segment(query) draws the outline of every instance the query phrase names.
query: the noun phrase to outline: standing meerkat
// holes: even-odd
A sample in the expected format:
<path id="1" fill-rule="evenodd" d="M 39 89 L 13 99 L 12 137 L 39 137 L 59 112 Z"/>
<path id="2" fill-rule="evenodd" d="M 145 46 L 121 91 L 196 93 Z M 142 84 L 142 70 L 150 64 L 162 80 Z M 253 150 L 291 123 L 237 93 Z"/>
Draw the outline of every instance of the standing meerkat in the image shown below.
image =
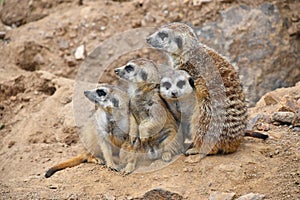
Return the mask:
<path id="1" fill-rule="evenodd" d="M 187 71 L 191 75 L 195 82 L 195 90 L 197 101 L 191 121 L 191 132 L 193 136 L 193 147 L 186 152 L 187 155 L 201 153 L 206 154 L 229 153 L 235 152 L 241 143 L 246 132 L 247 118 L 247 109 L 245 101 L 245 96 L 237 72 L 227 59 L 208 47 L 200 43 L 192 28 L 182 23 L 171 23 L 162 27 L 156 32 L 149 36 L 145 41 L 153 47 L 165 51 L 169 58 L 173 68 Z"/>
<path id="2" fill-rule="evenodd" d="M 56 172 L 60 170 L 78 165 L 85 162 L 101 164 L 104 164 L 108 167 L 114 170 L 118 170 L 119 166 L 114 162 L 114 155 L 119 155 L 119 150 L 123 143 L 128 139 L 129 127 L 129 99 L 126 93 L 114 86 L 106 84 L 100 84 L 97 88 L 90 90 L 84 91 L 84 95 L 92 102 L 96 105 L 97 108 L 90 119 L 88 119 L 85 125 L 82 129 L 82 139 L 89 153 L 83 154 L 70 159 L 51 168 L 46 172 L 45 177 L 50 177 Z"/>
<path id="3" fill-rule="evenodd" d="M 182 70 L 174 70 L 166 70 L 162 75 L 160 83 L 160 94 L 167 103 L 168 107 L 176 120 L 179 127 L 183 134 L 184 140 L 187 144 L 186 140 L 191 140 L 190 124 L 196 102 L 195 89 L 194 81 L 190 75 L 186 71 Z"/>
<path id="4" fill-rule="evenodd" d="M 139 151 L 142 152 L 146 149 L 149 149 L 148 155 L 154 158 L 161 155 L 162 160 L 166 162 L 171 161 L 172 157 L 182 151 L 182 135 L 176 131 L 178 131 L 176 122 L 172 115 L 167 108 L 165 103 L 160 97 L 158 88 L 160 79 L 159 73 L 157 67 L 152 61 L 145 59 L 136 59 L 130 61 L 124 66 L 115 69 L 115 73 L 122 79 L 128 81 L 128 92 L 130 100 L 130 111 L 135 119 L 130 121 L 130 129 L 129 133 L 132 143 L 133 144 L 139 146 L 137 143 L 141 142 Z M 135 169 L 136 157 L 129 162 L 125 168 L 125 173 L 130 173 Z"/>

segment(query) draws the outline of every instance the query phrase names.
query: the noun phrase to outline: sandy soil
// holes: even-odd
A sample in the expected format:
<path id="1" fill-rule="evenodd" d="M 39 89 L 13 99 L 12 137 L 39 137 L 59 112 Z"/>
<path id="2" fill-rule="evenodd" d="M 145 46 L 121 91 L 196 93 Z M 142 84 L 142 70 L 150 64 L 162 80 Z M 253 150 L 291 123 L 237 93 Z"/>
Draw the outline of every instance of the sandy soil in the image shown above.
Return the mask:
<path id="1" fill-rule="evenodd" d="M 242 2 L 231 1 L 210 3 L 202 5 L 201 9 L 178 1 L 167 1 L 161 5 L 159 1 L 131 1 L 121 2 L 84 0 L 82 6 L 78 5 L 78 1 L 64 1 L 46 10 L 46 16 L 38 21 L 34 21 L 13 29 L 0 24 L 0 29 L 6 32 L 5 39 L 0 40 L 0 169 L 0 199 L 130 199 L 141 196 L 151 189 L 160 188 L 177 193 L 185 199 L 208 199 L 212 191 L 234 192 L 236 197 L 253 192 L 265 195 L 265 199 L 300 199 L 300 133 L 298 128 L 290 124 L 274 124 L 270 119 L 271 114 L 280 108 L 280 101 L 266 106 L 263 98 L 255 108 L 250 108 L 250 118 L 254 119 L 259 115 L 264 115 L 258 122 L 268 127 L 263 130 L 271 137 L 265 141 L 246 137 L 238 152 L 228 155 L 209 156 L 196 163 L 187 162 L 186 157 L 181 156 L 173 163 L 159 170 L 146 173 L 134 173 L 125 177 L 102 166 L 91 164 L 83 164 L 57 173 L 50 178 L 44 178 L 45 171 L 53 165 L 82 152 L 83 146 L 79 139 L 74 120 L 73 105 L 74 80 L 83 60 L 75 60 L 74 55 L 75 49 L 82 44 L 85 44 L 86 54 L 90 54 L 100 43 L 114 34 L 140 26 L 156 26 L 172 21 L 188 21 L 198 25 L 217 18 L 220 10 Z M 272 95 L 281 100 L 286 94 L 295 101 L 296 111 L 300 106 L 300 83 L 296 87 L 274 91 Z M 148 10 L 158 17 L 155 21 L 150 16 L 144 17 Z M 177 9 L 184 9 L 185 15 L 175 14 Z M 160 12 L 165 7 L 171 12 L 167 15 Z M 263 1 L 251 1 L 250 5 L 257 5 Z M 257 126 L 253 128 L 263 129 Z"/>

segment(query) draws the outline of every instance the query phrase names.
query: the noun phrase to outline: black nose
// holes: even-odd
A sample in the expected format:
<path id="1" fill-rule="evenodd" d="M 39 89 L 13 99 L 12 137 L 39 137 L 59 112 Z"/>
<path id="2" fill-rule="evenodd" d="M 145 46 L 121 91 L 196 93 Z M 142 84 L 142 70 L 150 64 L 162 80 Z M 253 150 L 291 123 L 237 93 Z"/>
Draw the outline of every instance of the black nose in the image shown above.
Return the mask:
<path id="1" fill-rule="evenodd" d="M 177 96 L 177 92 L 171 92 L 172 97 L 176 97 Z"/>
<path id="2" fill-rule="evenodd" d="M 119 75 L 120 71 L 120 69 L 115 69 L 114 71 L 116 75 Z"/>
<path id="3" fill-rule="evenodd" d="M 146 39 L 146 42 L 149 43 L 150 43 L 151 39 L 149 35 Z"/>

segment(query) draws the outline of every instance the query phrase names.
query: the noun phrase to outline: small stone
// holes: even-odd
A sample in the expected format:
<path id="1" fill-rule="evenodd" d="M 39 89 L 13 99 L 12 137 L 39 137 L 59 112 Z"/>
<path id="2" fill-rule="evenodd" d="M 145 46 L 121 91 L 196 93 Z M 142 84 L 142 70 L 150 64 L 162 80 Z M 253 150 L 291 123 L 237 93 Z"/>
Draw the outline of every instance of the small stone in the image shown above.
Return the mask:
<path id="1" fill-rule="evenodd" d="M 272 121 L 276 122 L 285 123 L 291 124 L 293 121 L 295 117 L 295 114 L 292 112 L 274 112 L 272 116 Z"/>
<path id="2" fill-rule="evenodd" d="M 215 191 L 211 192 L 211 193 L 209 197 L 209 200 L 232 200 L 234 198 L 235 194 L 236 193 L 228 193 L 216 191 Z"/>
<path id="3" fill-rule="evenodd" d="M 193 5 L 196 6 L 201 6 L 203 2 L 204 3 L 207 3 L 213 1 L 211 0 L 193 0 Z"/>
<path id="4" fill-rule="evenodd" d="M 17 99 L 17 97 L 15 96 L 11 96 L 10 99 L 12 101 L 16 101 Z"/>
<path id="5" fill-rule="evenodd" d="M 265 196 L 266 195 L 258 194 L 251 193 L 244 195 L 238 198 L 237 200 L 263 200 Z"/>
<path id="6" fill-rule="evenodd" d="M 8 145 L 8 148 L 10 148 L 15 145 L 16 142 L 14 141 L 10 141 Z"/>
<path id="7" fill-rule="evenodd" d="M 269 131 L 270 129 L 270 125 L 266 123 L 260 123 L 256 125 L 257 130 L 262 131 Z"/>
<path id="8" fill-rule="evenodd" d="M 283 132 L 277 132 L 269 131 L 268 134 L 269 136 L 274 138 L 278 139 L 282 138 L 283 134 Z"/>
<path id="9" fill-rule="evenodd" d="M 80 46 L 76 48 L 74 55 L 76 60 L 80 60 L 85 58 L 85 46 L 84 45 L 80 45 Z"/>
<path id="10" fill-rule="evenodd" d="M 4 39 L 6 35 L 6 32 L 4 32 L 0 31 L 0 39 Z"/>
<path id="11" fill-rule="evenodd" d="M 59 187 L 52 185 L 51 186 L 50 184 L 49 189 L 57 189 Z"/>
<path id="12" fill-rule="evenodd" d="M 0 124 L 0 130 L 4 129 L 5 127 L 5 125 L 4 124 Z"/>
<path id="13" fill-rule="evenodd" d="M 65 40 L 59 40 L 59 44 L 58 42 L 59 47 L 61 50 L 65 50 L 69 48 L 69 42 Z"/>
<path id="14" fill-rule="evenodd" d="M 185 168 L 184 167 L 183 172 L 188 172 L 188 170 L 189 169 Z"/>
<path id="15" fill-rule="evenodd" d="M 270 94 L 267 94 L 264 98 L 265 103 L 267 106 L 272 105 L 276 105 L 278 103 L 278 99 L 274 96 Z"/>
<path id="16" fill-rule="evenodd" d="M 298 106 L 296 101 L 288 96 L 284 96 L 281 101 L 280 104 L 280 106 L 278 110 L 279 111 L 294 112 L 294 113 L 297 112 L 298 109 L 300 109 L 300 107 Z"/>
<path id="17" fill-rule="evenodd" d="M 75 59 L 72 59 L 74 58 L 70 56 L 66 56 L 65 59 L 65 61 L 69 67 L 73 67 L 77 65 L 75 64 L 77 64 Z"/>
<path id="18" fill-rule="evenodd" d="M 293 132 L 300 132 L 300 127 L 298 126 L 293 128 Z"/>
<path id="19" fill-rule="evenodd" d="M 115 200 L 116 198 L 116 197 L 109 194 L 106 194 L 104 195 L 106 200 Z"/>
<path id="20" fill-rule="evenodd" d="M 39 53 L 35 55 L 33 59 L 33 62 L 39 65 L 45 64 L 45 62 L 43 56 Z"/>
<path id="21" fill-rule="evenodd" d="M 106 29 L 106 27 L 105 26 L 101 26 L 100 29 L 100 31 L 105 31 Z"/>

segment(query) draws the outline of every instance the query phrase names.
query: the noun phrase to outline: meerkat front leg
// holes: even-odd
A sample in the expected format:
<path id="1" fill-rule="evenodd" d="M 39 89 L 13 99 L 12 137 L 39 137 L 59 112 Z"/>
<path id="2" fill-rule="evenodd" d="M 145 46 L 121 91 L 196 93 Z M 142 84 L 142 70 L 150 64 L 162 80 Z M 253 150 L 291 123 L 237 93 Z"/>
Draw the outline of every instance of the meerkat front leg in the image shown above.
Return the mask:
<path id="1" fill-rule="evenodd" d="M 111 143 L 109 140 L 110 139 L 104 138 L 103 141 L 101 141 L 100 145 L 102 150 L 104 159 L 106 162 L 106 166 L 111 169 L 117 171 L 119 171 L 120 170 L 118 165 L 115 164 L 113 160 L 113 153 Z"/>
<path id="2" fill-rule="evenodd" d="M 139 136 L 138 126 L 136 120 L 132 114 L 130 114 L 129 121 L 130 119 L 129 136 L 129 137 L 131 145 L 135 145 L 134 144 L 136 140 Z"/>
<path id="3" fill-rule="evenodd" d="M 167 120 L 167 113 L 165 109 L 166 108 L 162 106 L 161 102 L 153 102 L 153 104 L 148 108 L 149 110 L 149 119 L 146 120 L 141 122 L 139 126 L 139 135 L 142 141 L 146 140 L 150 137 L 154 135 L 159 133 L 164 127 L 165 124 Z"/>

